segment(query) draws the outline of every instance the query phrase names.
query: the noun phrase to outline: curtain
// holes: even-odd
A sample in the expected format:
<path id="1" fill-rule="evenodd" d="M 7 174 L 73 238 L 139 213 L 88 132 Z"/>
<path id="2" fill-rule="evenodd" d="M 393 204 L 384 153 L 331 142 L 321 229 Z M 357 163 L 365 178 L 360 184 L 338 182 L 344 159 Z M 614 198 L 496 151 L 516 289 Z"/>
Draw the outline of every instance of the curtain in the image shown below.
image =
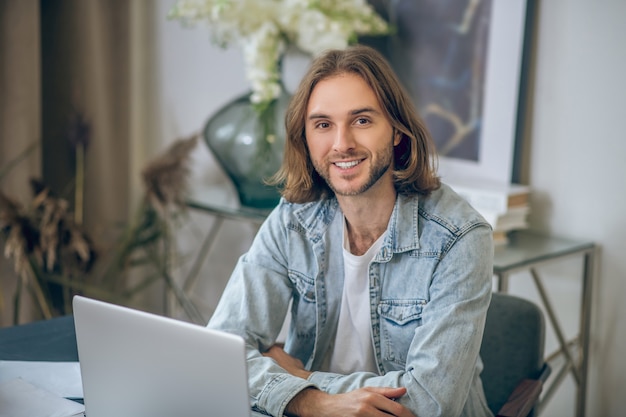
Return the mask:
<path id="1" fill-rule="evenodd" d="M 0 190 L 24 202 L 30 197 L 26 184 L 30 176 L 39 176 L 41 172 L 41 149 L 34 149 L 27 157 L 14 165 L 9 175 L 2 175 L 10 161 L 16 161 L 29 145 L 37 143 L 41 137 L 40 80 L 40 71 L 39 0 L 2 0 L 0 6 Z M 2 312 L 0 325 L 8 325 L 11 321 L 10 313 L 11 295 L 15 290 L 16 277 L 12 272 L 12 264 L 1 255 L 0 260 L 0 307 Z M 24 316 L 29 312 L 24 311 Z"/>
<path id="2" fill-rule="evenodd" d="M 82 213 L 81 221 L 88 235 L 105 247 L 113 243 L 120 231 L 119 225 L 126 222 L 140 194 L 140 170 L 154 146 L 155 136 L 152 120 L 155 106 L 153 85 L 149 70 L 153 57 L 152 23 L 155 6 L 152 1 L 99 0 L 1 0 L 0 5 L 0 170 L 12 161 L 32 143 L 37 147 L 0 180 L 1 191 L 26 205 L 33 199 L 28 183 L 31 177 L 39 177 L 54 194 L 67 198 L 73 208 Z M 10 261 L 3 257 L 0 261 L 0 282 L 2 293 L 0 325 L 9 325 L 13 320 L 11 313 L 12 293 L 16 280 Z M 23 322 L 38 318 L 40 314 L 31 303 L 23 303 L 19 321 Z M 81 153 L 75 141 L 78 116 L 82 122 L 82 137 L 86 145 Z M 75 179 L 84 178 L 83 187 L 78 187 Z M 81 198 L 75 192 L 79 188 L 84 191 Z"/>

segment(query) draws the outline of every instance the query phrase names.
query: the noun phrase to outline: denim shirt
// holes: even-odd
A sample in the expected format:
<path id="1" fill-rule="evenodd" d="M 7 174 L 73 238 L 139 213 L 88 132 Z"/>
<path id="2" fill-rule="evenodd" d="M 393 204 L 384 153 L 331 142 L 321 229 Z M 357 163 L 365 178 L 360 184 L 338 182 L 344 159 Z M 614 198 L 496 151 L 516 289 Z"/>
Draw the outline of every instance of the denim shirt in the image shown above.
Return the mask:
<path id="1" fill-rule="evenodd" d="M 369 266 L 370 292 L 370 313 L 373 341 L 379 374 L 364 372 L 342 375 L 319 371 L 326 357 L 333 348 L 343 290 L 343 267 L 342 244 L 343 217 L 336 198 L 303 204 L 293 204 L 282 200 L 262 225 L 248 252 L 240 258 L 208 326 L 242 336 L 246 342 L 250 393 L 252 409 L 263 414 L 282 416 L 288 402 L 305 387 L 316 387 L 331 394 L 351 391 L 365 386 L 406 387 L 408 393 L 398 400 L 417 416 L 429 417 L 444 416 L 482 417 L 491 415 L 486 403 L 480 377 L 482 366 L 479 354 L 487 309 L 491 298 L 493 253 L 492 230 L 488 223 L 447 185 L 443 185 L 427 197 L 398 195 L 388 226 L 383 245 Z M 271 359 L 260 354 L 274 344 L 289 308 L 292 317 L 284 350 L 302 361 L 306 369 L 313 372 L 307 380 L 288 374 Z"/>

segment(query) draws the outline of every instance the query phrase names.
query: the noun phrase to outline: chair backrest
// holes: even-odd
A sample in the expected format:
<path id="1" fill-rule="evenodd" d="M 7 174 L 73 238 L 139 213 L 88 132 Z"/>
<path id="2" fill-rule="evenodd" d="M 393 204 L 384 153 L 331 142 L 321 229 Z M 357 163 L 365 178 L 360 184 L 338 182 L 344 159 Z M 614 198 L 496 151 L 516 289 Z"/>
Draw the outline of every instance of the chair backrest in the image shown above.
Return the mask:
<path id="1" fill-rule="evenodd" d="M 494 293 L 488 310 L 483 340 L 480 352 L 484 367 L 481 377 L 488 404 L 495 416 L 518 383 L 525 378 L 535 379 L 539 377 L 543 367 L 544 361 L 545 326 L 543 314 L 540 308 L 532 302 L 515 296 L 499 293 Z"/>

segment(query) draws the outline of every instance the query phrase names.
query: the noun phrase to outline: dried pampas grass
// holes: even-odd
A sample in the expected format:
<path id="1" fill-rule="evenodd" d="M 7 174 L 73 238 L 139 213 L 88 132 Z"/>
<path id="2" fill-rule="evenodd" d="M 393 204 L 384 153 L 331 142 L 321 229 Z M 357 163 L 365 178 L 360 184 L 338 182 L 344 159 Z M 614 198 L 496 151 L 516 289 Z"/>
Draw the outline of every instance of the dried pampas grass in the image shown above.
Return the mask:
<path id="1" fill-rule="evenodd" d="M 176 140 L 164 153 L 153 160 L 143 169 L 142 176 L 146 192 L 146 198 L 158 213 L 161 217 L 165 217 L 170 209 L 177 208 L 179 209 L 184 207 L 184 201 L 187 190 L 187 179 L 190 172 L 189 163 L 191 152 L 197 144 L 199 137 L 198 133 L 188 138 Z"/>
<path id="2" fill-rule="evenodd" d="M 34 197 L 28 209 L 24 209 L 20 204 L 0 191 L 0 232 L 5 241 L 4 248 L 4 256 L 13 261 L 14 269 L 19 278 L 17 295 L 14 310 L 14 321 L 18 321 L 19 301 L 19 294 L 23 285 L 29 288 L 34 295 L 44 316 L 49 319 L 52 315 L 49 301 L 45 293 L 48 282 L 45 277 L 49 274 L 63 275 L 69 278 L 76 277 L 83 277 L 93 264 L 95 253 L 89 238 L 75 223 L 67 201 L 61 198 L 53 197 L 48 188 L 38 181 L 31 180 Z"/>
<path id="3" fill-rule="evenodd" d="M 19 275 L 23 275 L 26 271 L 28 267 L 28 256 L 37 250 L 39 237 L 39 233 L 26 214 L 19 203 L 13 200 L 0 191 L 0 230 L 5 237 L 4 256 L 8 259 L 12 259 L 15 272 Z"/>
<path id="4" fill-rule="evenodd" d="M 85 291 L 120 302 L 128 299 L 160 277 L 175 295 L 190 317 L 200 321 L 202 317 L 183 295 L 171 276 L 171 269 L 176 262 L 176 250 L 172 232 L 177 229 L 172 223 L 184 209 L 190 171 L 190 156 L 200 137 L 199 133 L 176 141 L 164 152 L 148 163 L 142 171 L 142 177 L 145 188 L 144 198 L 134 217 L 122 233 L 114 252 L 97 257 L 108 261 L 97 268 L 93 268 L 96 257 L 94 246 L 75 217 L 67 200 L 57 197 L 40 181 L 31 180 L 34 197 L 26 208 L 0 191 L 0 236 L 4 241 L 4 255 L 11 260 L 19 279 L 16 293 L 14 297 L 14 322 L 18 321 L 19 303 L 22 287 L 31 290 L 45 318 L 50 317 L 52 300 L 48 284 L 62 285 L 65 302 L 70 291 Z M 139 267 L 140 274 L 146 274 L 135 286 L 130 284 L 130 270 Z"/>

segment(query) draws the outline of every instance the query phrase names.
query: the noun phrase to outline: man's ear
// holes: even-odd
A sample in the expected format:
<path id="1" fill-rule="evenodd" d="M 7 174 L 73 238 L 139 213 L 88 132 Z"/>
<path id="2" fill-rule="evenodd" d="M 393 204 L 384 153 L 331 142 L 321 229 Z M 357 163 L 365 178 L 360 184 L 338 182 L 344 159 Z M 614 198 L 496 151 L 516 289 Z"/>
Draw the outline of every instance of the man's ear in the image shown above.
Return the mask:
<path id="1" fill-rule="evenodd" d="M 395 130 L 394 128 L 393 141 L 393 145 L 396 146 L 401 142 L 402 138 L 402 134 L 399 130 Z"/>

